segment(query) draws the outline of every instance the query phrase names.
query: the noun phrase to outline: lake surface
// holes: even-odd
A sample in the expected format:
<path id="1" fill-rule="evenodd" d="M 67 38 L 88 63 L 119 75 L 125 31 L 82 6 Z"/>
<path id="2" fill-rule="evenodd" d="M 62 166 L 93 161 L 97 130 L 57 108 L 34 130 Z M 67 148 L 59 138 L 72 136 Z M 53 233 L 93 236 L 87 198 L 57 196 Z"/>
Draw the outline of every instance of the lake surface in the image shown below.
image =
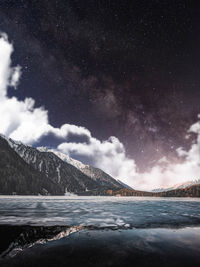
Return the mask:
<path id="1" fill-rule="evenodd" d="M 70 266 L 102 267 L 107 266 L 134 266 L 139 267 L 172 266 L 200 266 L 200 199 L 186 198 L 153 198 L 131 197 L 50 197 L 0 196 L 0 267 L 25 267 L 43 266 L 47 267 Z"/>
<path id="2" fill-rule="evenodd" d="M 79 225 L 101 227 L 125 227 L 129 228 L 168 227 L 178 227 L 185 226 L 200 225 L 200 199 L 186 198 L 152 198 L 130 197 L 13 197 L 9 197 L 0 196 L 0 224 L 10 224 L 19 225 L 23 224 L 48 226 L 59 225 L 66 225 L 70 226 Z"/>

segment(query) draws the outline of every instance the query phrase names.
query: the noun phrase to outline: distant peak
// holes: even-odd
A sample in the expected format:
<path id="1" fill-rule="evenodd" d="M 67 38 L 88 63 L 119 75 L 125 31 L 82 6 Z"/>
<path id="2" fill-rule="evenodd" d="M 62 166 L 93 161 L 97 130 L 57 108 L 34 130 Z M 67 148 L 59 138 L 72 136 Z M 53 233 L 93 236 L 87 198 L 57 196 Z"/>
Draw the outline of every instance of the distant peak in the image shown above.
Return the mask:
<path id="1" fill-rule="evenodd" d="M 49 148 L 44 146 L 40 146 L 42 147 L 37 147 L 36 149 L 41 152 L 49 152 Z"/>
<path id="2" fill-rule="evenodd" d="M 52 149 L 50 149 L 49 152 L 52 152 L 62 160 L 78 168 L 79 169 L 85 168 L 87 166 L 89 165 L 86 165 L 79 161 L 72 158 L 68 155 L 59 151 Z"/>
<path id="3" fill-rule="evenodd" d="M 186 182 L 176 184 L 169 187 L 165 187 L 161 188 L 153 189 L 152 192 L 162 192 L 178 189 L 183 189 L 189 187 L 193 185 L 200 184 L 200 179 L 193 179 L 195 180 L 184 181 Z"/>
<path id="4" fill-rule="evenodd" d="M 24 144 L 20 141 L 14 140 L 2 134 L 0 134 L 0 138 L 1 137 L 7 141 L 11 147 L 18 145 L 26 145 Z"/>

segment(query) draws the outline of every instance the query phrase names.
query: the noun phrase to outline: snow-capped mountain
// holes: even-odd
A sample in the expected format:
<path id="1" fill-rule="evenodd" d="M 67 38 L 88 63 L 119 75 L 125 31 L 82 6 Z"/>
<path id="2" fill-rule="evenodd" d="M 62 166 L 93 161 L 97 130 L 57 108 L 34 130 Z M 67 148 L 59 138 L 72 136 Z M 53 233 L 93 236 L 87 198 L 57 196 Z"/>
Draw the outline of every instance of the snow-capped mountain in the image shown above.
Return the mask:
<path id="1" fill-rule="evenodd" d="M 188 181 L 183 183 L 175 184 L 174 186 L 165 188 L 160 188 L 152 190 L 152 192 L 162 192 L 174 190 L 179 189 L 183 189 L 187 188 L 191 186 L 200 184 L 200 179 L 196 179 L 198 180 Z"/>
<path id="2" fill-rule="evenodd" d="M 84 164 L 83 163 L 68 156 L 68 155 L 61 152 L 57 151 L 53 149 L 49 149 L 46 147 L 37 147 L 38 150 L 42 152 L 52 152 L 62 160 L 65 162 L 69 163 L 70 164 L 81 170 L 82 168 L 83 170 L 85 166 L 88 166 Z"/>
<path id="3" fill-rule="evenodd" d="M 127 186 L 119 183 L 103 171 L 98 169 L 74 160 L 63 154 L 58 157 L 55 152 L 47 151 L 48 149 L 41 148 L 40 150 L 31 147 L 4 137 L 5 136 L 0 135 L 0 194 L 12 194 L 35 195 L 40 194 L 45 195 L 49 194 L 54 195 L 63 195 L 70 192 L 81 195 L 107 195 L 110 188 L 109 194 L 113 195 L 117 194 L 121 194 L 124 196 L 146 196 L 169 197 L 200 197 L 200 180 L 191 181 L 181 184 L 176 185 L 170 188 L 158 189 L 153 192 L 144 192 L 131 189 L 127 189 Z M 68 163 L 67 160 L 74 164 L 78 164 L 79 168 L 83 168 L 84 172 L 89 174 L 91 176 L 88 176 L 71 164 Z"/>
<path id="4" fill-rule="evenodd" d="M 52 152 L 53 153 L 65 162 L 66 162 L 72 165 L 78 169 L 83 173 L 88 176 L 93 180 L 101 184 L 101 185 L 113 188 L 118 189 L 125 187 L 129 187 L 119 181 L 117 181 L 109 175 L 100 169 L 93 167 L 89 165 L 86 165 L 79 161 L 74 159 L 63 153 L 52 149 L 49 149 L 45 147 L 38 147 L 37 149 L 40 151 Z"/>
<path id="5" fill-rule="evenodd" d="M 7 195 L 12 194 L 31 195 L 35 195 L 40 194 L 44 195 L 48 194 L 57 195 L 61 194 L 61 189 L 57 186 L 42 173 L 36 170 L 22 159 L 10 146 L 5 138 L 0 134 L 0 194 L 5 194 Z"/>
<path id="6" fill-rule="evenodd" d="M 112 189 L 119 189 L 124 187 L 114 179 L 107 174 L 100 170 L 89 166 L 77 161 L 62 153 L 53 151 L 43 147 L 37 149 L 19 142 L 15 141 L 11 139 L 1 135 L 1 136 L 18 155 L 29 165 L 44 176 L 50 181 L 55 184 L 56 188 L 59 188 L 59 194 L 65 194 L 65 192 L 70 192 L 77 193 L 94 191 L 99 192 L 103 190 Z"/>
<path id="7" fill-rule="evenodd" d="M 67 191 L 76 193 L 81 192 L 88 190 L 95 190 L 101 186 L 84 174 L 76 168 L 70 164 L 62 160 L 53 153 L 51 152 L 42 152 L 32 147 L 23 144 L 19 142 L 16 142 L 9 138 L 9 143 L 11 147 L 16 151 L 21 158 L 35 169 L 43 174 L 56 184 L 60 186 L 62 195 Z"/>

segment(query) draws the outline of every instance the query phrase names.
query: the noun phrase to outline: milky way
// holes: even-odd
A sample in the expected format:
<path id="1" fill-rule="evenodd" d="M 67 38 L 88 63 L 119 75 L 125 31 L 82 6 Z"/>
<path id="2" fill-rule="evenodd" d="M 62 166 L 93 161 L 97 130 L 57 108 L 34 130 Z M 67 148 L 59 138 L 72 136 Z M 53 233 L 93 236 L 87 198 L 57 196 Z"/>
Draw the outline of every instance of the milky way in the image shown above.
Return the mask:
<path id="1" fill-rule="evenodd" d="M 188 136 L 187 131 L 191 125 L 197 121 L 197 116 L 200 112 L 200 39 L 199 6 L 193 1 L 85 1 L 23 1 L 0 1 L 0 30 L 7 33 L 15 48 L 15 52 L 12 56 L 13 64 L 22 66 L 23 74 L 19 87 L 17 91 L 10 90 L 9 94 L 23 100 L 25 96 L 35 98 L 37 106 L 44 106 L 49 112 L 49 118 L 52 125 L 58 127 L 66 122 L 88 128 L 95 137 L 102 140 L 114 135 L 124 144 L 128 155 L 134 158 L 141 171 L 153 165 L 155 161 L 165 156 L 174 161 L 176 160 L 176 149 L 180 146 L 187 149 L 195 137 L 194 133 Z M 56 144 L 56 140 L 46 136 L 38 145 L 52 143 Z"/>

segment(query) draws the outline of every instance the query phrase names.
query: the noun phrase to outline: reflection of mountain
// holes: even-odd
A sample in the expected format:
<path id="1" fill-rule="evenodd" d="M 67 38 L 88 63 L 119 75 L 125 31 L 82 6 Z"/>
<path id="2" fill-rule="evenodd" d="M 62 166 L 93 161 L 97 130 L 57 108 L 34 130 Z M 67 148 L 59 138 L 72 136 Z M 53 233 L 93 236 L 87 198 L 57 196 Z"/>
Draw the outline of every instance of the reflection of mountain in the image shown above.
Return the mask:
<path id="1" fill-rule="evenodd" d="M 165 188 L 160 188 L 152 190 L 152 192 L 163 192 L 179 189 L 183 189 L 189 187 L 193 185 L 197 185 L 200 184 L 200 179 L 197 180 L 184 182 L 185 183 L 180 183 L 175 185 L 171 187 Z"/>
<path id="2" fill-rule="evenodd" d="M 124 187 L 111 177 L 102 171 L 82 164 L 86 169 L 90 170 L 87 175 L 82 171 L 81 171 L 74 166 L 68 163 L 72 159 L 69 158 L 68 162 L 63 160 L 54 153 L 50 151 L 42 151 L 4 137 L 0 136 L 1 143 L 0 150 L 2 155 L 1 160 L 1 173 L 0 182 L 2 186 L 0 188 L 0 193 L 7 194 L 14 192 L 18 194 L 36 194 L 40 193 L 60 194 L 64 195 L 66 191 L 75 193 L 88 192 L 93 191 L 97 193 L 100 191 L 108 189 L 119 189 Z M 25 171 L 29 167 L 29 172 Z M 41 186 L 37 187 L 38 182 Z M 22 175 L 23 179 L 19 180 Z M 20 160 L 20 164 L 16 163 Z M 20 190 L 19 189 L 19 184 L 21 185 Z M 16 168 L 11 168 L 16 165 Z M 36 182 L 34 185 L 34 178 Z M 28 181 L 32 178 L 31 182 Z"/>

